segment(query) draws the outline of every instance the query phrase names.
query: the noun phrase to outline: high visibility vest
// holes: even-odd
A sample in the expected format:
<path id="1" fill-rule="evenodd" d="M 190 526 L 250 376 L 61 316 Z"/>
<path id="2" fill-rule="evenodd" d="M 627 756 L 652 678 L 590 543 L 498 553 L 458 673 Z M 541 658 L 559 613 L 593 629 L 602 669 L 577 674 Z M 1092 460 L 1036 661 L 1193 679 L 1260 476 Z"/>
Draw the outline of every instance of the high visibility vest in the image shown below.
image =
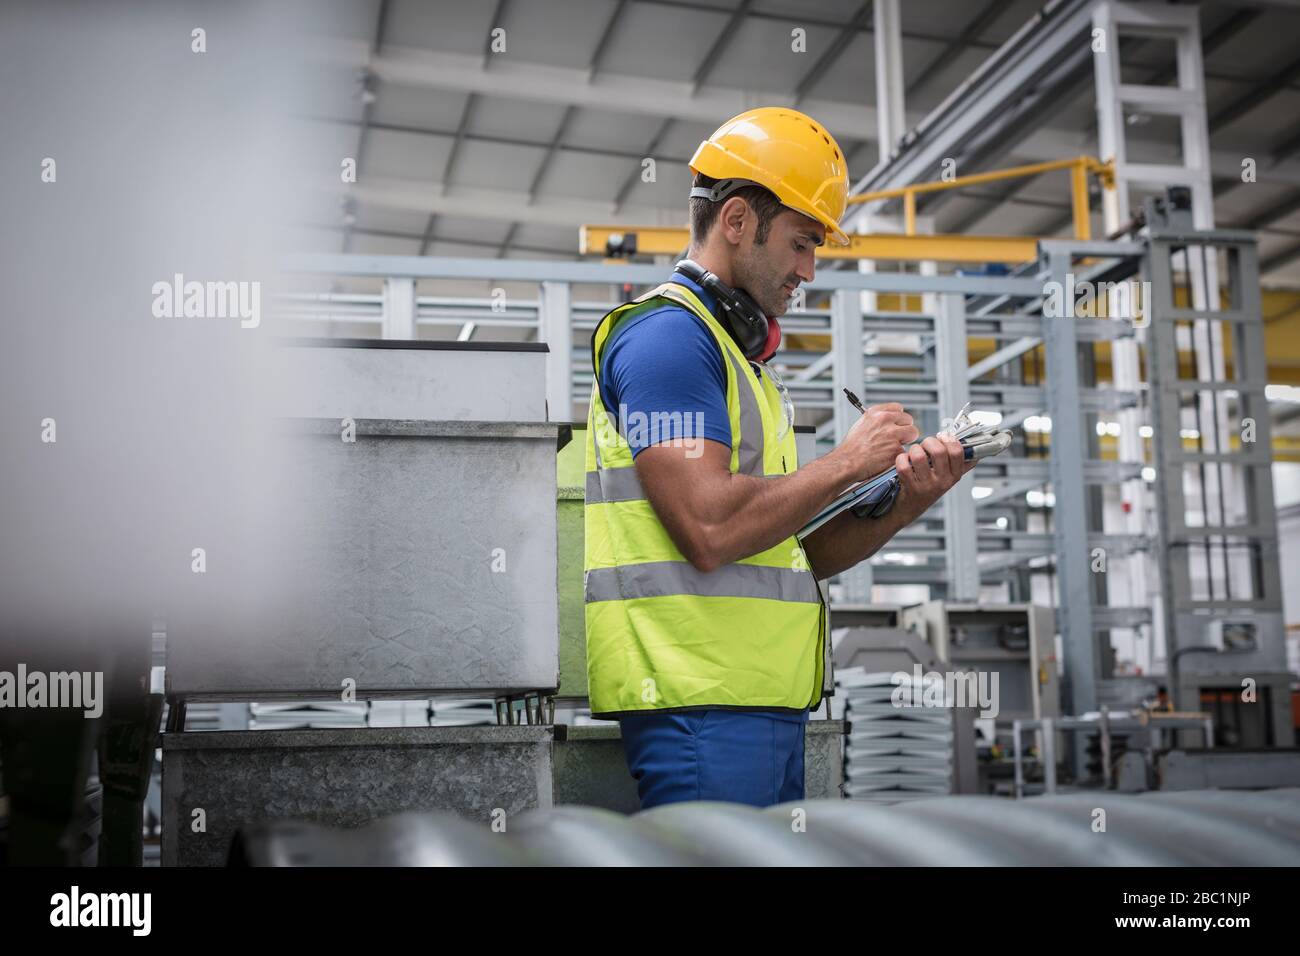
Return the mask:
<path id="1" fill-rule="evenodd" d="M 599 377 L 602 352 L 620 320 L 669 300 L 687 308 L 714 336 L 723 357 L 731 438 L 730 472 L 758 476 L 780 476 L 798 468 L 792 422 L 782 438 L 782 396 L 766 372 L 760 378 L 732 338 L 688 287 L 670 282 L 612 310 L 599 323 L 592 338 L 593 383 L 587 429 L 585 519 L 585 615 L 590 705 L 594 717 L 612 719 L 634 713 L 703 709 L 802 711 L 816 707 L 822 699 L 828 620 L 826 602 L 799 540 L 793 535 L 773 547 L 707 573 L 699 571 L 681 554 L 643 492 L 625 434 L 638 426 L 609 415 L 602 402 Z M 703 437 L 692 430 L 691 439 L 702 444 Z"/>

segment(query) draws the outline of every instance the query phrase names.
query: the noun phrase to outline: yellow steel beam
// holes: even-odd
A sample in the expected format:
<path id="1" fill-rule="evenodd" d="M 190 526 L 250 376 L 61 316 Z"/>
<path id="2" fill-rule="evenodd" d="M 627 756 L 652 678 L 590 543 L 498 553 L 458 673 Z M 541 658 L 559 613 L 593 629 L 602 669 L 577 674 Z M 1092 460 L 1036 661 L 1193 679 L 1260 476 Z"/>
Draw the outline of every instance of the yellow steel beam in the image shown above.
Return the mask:
<path id="1" fill-rule="evenodd" d="M 921 183 L 884 190 L 856 194 L 847 198 L 850 205 L 904 197 L 909 194 L 934 192 L 1017 178 L 1031 177 L 1046 172 L 1068 169 L 1080 171 L 1086 179 L 1087 173 L 1097 175 L 1105 188 L 1114 188 L 1113 161 L 1102 162 L 1092 157 L 1081 156 L 1068 159 L 1031 164 L 944 180 Z"/>
<path id="2" fill-rule="evenodd" d="M 1066 170 L 1070 172 L 1071 203 L 1074 238 L 1084 240 L 1091 238 L 1088 192 L 1088 175 L 1097 175 L 1104 188 L 1114 188 L 1114 161 L 1103 162 L 1088 156 L 1080 156 L 1069 159 L 1031 164 L 961 177 L 857 194 L 848 198 L 849 204 L 860 204 L 902 197 L 904 203 L 905 231 L 908 236 L 915 234 L 916 206 L 917 195 L 1018 178 L 1032 177 L 1049 171 Z"/>
<path id="3" fill-rule="evenodd" d="M 1014 264 L 1033 260 L 1037 254 L 1037 238 L 1000 236 L 850 235 L 850 246 L 818 248 L 818 256 L 825 259 L 874 259 L 888 261 L 944 261 L 970 263 L 997 262 Z M 1268 380 L 1273 383 L 1300 385 L 1300 290 L 1267 290 L 1262 291 L 1262 311 L 1265 322 L 1265 348 L 1268 364 Z M 689 243 L 689 231 L 682 227 L 659 227 L 591 225 L 580 228 L 580 252 L 585 255 L 606 255 L 610 239 L 618 239 L 613 245 L 620 246 L 629 238 L 635 237 L 637 255 L 676 255 L 684 253 Z M 907 299 L 881 299 L 881 309 L 907 309 Z M 1097 343 L 1099 360 L 1108 361 L 1109 344 Z M 1186 304 L 1185 287 L 1176 289 L 1176 304 Z M 1225 358 L 1232 360 L 1231 336 L 1224 339 Z M 1082 216 L 1078 204 L 1073 208 L 1077 218 Z M 628 253 L 615 251 L 614 256 L 625 257 Z"/>
<path id="4" fill-rule="evenodd" d="M 1081 240 L 1087 240 L 1091 238 L 1091 226 L 1089 208 L 1088 185 L 1088 170 L 1086 166 L 1081 164 L 1076 164 L 1071 169 L 1071 197 L 1073 229 L 1075 238 Z"/>
<path id="5" fill-rule="evenodd" d="M 1087 188 L 1089 175 L 1096 175 L 1106 189 L 1115 186 L 1113 161 L 1102 162 L 1086 155 L 1068 159 L 1026 165 L 938 181 L 864 193 L 848 197 L 850 205 L 895 198 L 903 198 L 906 235 L 851 236 L 851 246 L 822 248 L 818 251 L 825 258 L 861 259 L 865 258 L 904 261 L 932 261 L 1021 263 L 1036 258 L 1036 237 L 986 236 L 915 236 L 917 195 L 1015 178 L 1030 177 L 1056 170 L 1070 170 L 1071 206 L 1075 239 L 1091 238 Z M 631 255 L 631 239 L 637 254 L 672 255 L 683 252 L 689 244 L 689 231 L 679 227 L 585 225 L 580 228 L 580 254 Z"/>
<path id="6" fill-rule="evenodd" d="M 889 261 L 936 261 L 974 263 L 1022 263 L 1036 259 L 1038 238 L 1020 236 L 851 234 L 849 247 L 826 246 L 816 249 L 820 259 L 871 259 Z M 689 244 L 689 230 L 681 227 L 662 227 L 585 225 L 580 228 L 579 252 L 583 255 L 627 255 L 635 241 L 635 255 L 676 255 L 684 252 Z"/>

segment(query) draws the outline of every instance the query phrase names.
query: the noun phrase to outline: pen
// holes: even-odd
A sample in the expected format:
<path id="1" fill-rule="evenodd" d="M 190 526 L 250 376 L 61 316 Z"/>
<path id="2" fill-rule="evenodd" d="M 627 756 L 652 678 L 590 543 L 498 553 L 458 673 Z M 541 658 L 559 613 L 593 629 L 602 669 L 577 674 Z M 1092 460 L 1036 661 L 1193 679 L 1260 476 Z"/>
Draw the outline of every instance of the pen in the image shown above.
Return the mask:
<path id="1" fill-rule="evenodd" d="M 860 413 L 865 414 L 866 410 L 862 405 L 857 396 L 848 388 L 844 386 L 843 390 L 846 396 L 851 403 Z M 965 460 L 969 460 L 973 455 L 973 450 L 969 448 L 965 448 Z M 933 460 L 927 451 L 926 456 L 932 468 L 933 466 Z M 962 410 L 963 414 L 969 406 L 969 404 Z M 892 505 L 892 497 L 888 503 Z M 888 511 L 888 506 L 884 509 Z"/>

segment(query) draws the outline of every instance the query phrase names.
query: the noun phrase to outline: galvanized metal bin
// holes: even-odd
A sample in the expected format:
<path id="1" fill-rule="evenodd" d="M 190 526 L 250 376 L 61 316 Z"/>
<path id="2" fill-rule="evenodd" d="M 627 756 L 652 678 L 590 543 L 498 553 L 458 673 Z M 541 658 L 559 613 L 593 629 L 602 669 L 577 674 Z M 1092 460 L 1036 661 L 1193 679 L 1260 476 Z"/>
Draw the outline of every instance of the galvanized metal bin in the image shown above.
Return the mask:
<path id="1" fill-rule="evenodd" d="M 170 733 L 163 735 L 162 865 L 219 866 L 226 862 L 233 836 L 242 825 L 259 821 L 293 819 L 340 827 L 356 827 L 402 811 L 449 810 L 486 828 L 503 812 L 508 823 L 518 812 L 551 806 L 553 786 L 551 752 L 553 728 L 546 726 L 422 727 L 418 728 Z"/>
<path id="2" fill-rule="evenodd" d="M 355 442 L 342 440 L 337 420 L 290 420 L 285 424 L 284 451 L 292 466 L 292 485 L 267 547 L 274 552 L 273 568 L 264 554 L 221 555 L 221 568 L 253 561 L 277 586 L 244 593 L 197 574 L 178 582 L 180 611 L 168 620 L 167 680 L 169 694 L 190 699 L 334 699 L 350 688 L 358 698 L 448 693 L 479 697 L 555 689 L 558 681 L 555 458 L 558 436 L 568 428 L 560 424 L 357 420 Z"/>
<path id="3" fill-rule="evenodd" d="M 410 341 L 302 338 L 285 340 L 273 357 L 273 400 L 278 415 L 307 418 L 522 422 L 546 421 L 546 359 L 549 348 L 543 343 Z"/>
<path id="4" fill-rule="evenodd" d="M 556 696 L 568 699 L 584 699 L 589 695 L 586 662 L 584 550 L 585 518 L 585 444 L 588 435 L 585 427 L 573 426 L 573 439 L 559 451 L 557 458 L 558 591 L 560 639 L 560 686 Z"/>
<path id="5" fill-rule="evenodd" d="M 448 810 L 485 829 L 504 812 L 506 826 L 521 811 L 564 804 L 595 807 L 626 814 L 639 810 L 636 784 L 627 769 L 617 724 L 602 726 L 536 725 L 323 730 L 186 732 L 163 734 L 162 865 L 224 865 L 235 833 L 246 824 L 276 820 L 297 820 L 337 827 L 357 827 L 403 811 Z M 843 721 L 809 721 L 804 759 L 807 800 L 840 797 Z"/>
<path id="6" fill-rule="evenodd" d="M 636 782 L 628 770 L 619 728 L 615 722 L 593 725 L 557 725 L 553 754 L 554 804 L 592 806 L 623 813 L 636 813 L 640 808 Z"/>

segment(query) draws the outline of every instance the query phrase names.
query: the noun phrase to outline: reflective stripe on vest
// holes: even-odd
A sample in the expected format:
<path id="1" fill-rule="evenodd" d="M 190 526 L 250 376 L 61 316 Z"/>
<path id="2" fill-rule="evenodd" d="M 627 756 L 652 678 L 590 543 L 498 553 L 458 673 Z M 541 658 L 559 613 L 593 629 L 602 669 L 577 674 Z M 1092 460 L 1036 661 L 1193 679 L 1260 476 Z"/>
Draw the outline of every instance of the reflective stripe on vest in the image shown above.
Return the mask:
<path id="1" fill-rule="evenodd" d="M 593 715 L 609 717 L 635 712 L 714 706 L 797 711 L 815 706 L 821 700 L 827 617 L 822 593 L 800 544 L 793 536 L 762 552 L 706 573 L 684 559 L 646 498 L 624 432 L 627 422 L 612 428 L 600 394 L 600 356 L 618 320 L 645 302 L 667 298 L 683 306 L 709 329 L 727 363 L 727 407 L 732 440 L 731 471 L 758 477 L 783 474 L 797 466 L 792 429 L 778 442 L 780 398 L 768 375 L 757 376 L 728 335 L 689 288 L 667 283 L 605 315 L 592 339 L 593 383 L 588 424 L 585 563 L 589 688 Z"/>
<path id="2" fill-rule="evenodd" d="M 685 561 L 664 561 L 595 569 L 586 572 L 586 598 L 587 603 L 613 600 L 680 595 L 694 595 L 716 597 L 762 598 L 786 601 L 817 603 L 820 599 L 810 571 L 732 563 L 707 574 Z"/>

